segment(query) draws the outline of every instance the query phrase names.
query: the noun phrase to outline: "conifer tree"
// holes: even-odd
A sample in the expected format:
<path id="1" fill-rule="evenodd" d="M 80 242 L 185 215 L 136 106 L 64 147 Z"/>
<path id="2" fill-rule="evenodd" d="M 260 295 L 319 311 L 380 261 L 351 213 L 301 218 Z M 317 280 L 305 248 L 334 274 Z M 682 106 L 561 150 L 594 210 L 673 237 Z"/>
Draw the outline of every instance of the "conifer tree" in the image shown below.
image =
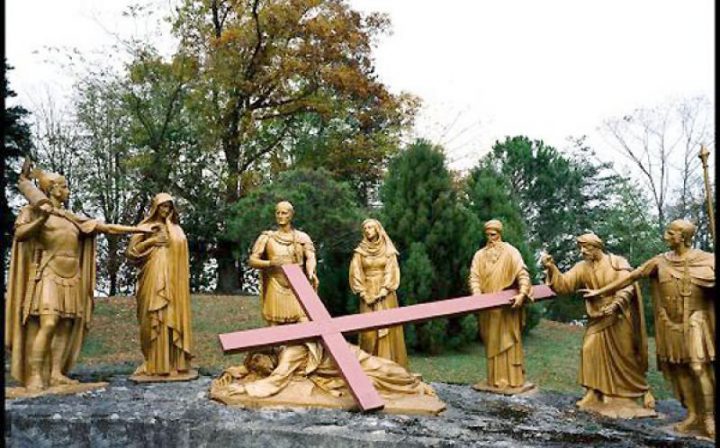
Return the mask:
<path id="1" fill-rule="evenodd" d="M 478 227 L 476 218 L 460 204 L 457 191 L 451 174 L 445 165 L 445 157 L 441 148 L 423 140 L 417 140 L 391 161 L 386 179 L 380 191 L 383 207 L 381 215 L 383 224 L 400 252 L 401 283 L 399 298 L 402 304 L 419 303 L 461 296 L 468 294 L 467 277 L 473 249 L 476 245 Z M 419 350 L 436 353 L 449 346 L 454 346 L 475 338 L 474 316 L 454 320 L 438 319 L 408 329 L 408 344 Z"/>

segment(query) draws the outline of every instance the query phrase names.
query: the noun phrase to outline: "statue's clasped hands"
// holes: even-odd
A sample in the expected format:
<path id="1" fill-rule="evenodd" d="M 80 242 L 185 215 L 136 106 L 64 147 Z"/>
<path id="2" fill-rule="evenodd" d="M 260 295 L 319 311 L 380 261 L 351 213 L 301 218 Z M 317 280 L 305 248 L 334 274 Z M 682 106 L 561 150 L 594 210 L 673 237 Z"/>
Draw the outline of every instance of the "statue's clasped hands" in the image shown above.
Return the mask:
<path id="1" fill-rule="evenodd" d="M 151 229 L 153 232 L 151 236 L 145 241 L 147 241 L 155 246 L 162 247 L 167 246 L 168 242 L 168 238 L 167 233 L 163 230 L 161 226 L 153 226 Z"/>
<path id="2" fill-rule="evenodd" d="M 616 313 L 620 308 L 619 304 L 613 302 L 606 305 L 601 308 L 601 313 L 604 315 L 610 315 Z"/>
<path id="3" fill-rule="evenodd" d="M 362 292 L 360 295 L 363 300 L 370 305 L 371 305 L 379 301 L 384 299 L 389 293 L 389 291 L 384 287 L 379 290 L 378 294 L 377 294 L 373 296 L 369 296 L 366 292 Z"/>

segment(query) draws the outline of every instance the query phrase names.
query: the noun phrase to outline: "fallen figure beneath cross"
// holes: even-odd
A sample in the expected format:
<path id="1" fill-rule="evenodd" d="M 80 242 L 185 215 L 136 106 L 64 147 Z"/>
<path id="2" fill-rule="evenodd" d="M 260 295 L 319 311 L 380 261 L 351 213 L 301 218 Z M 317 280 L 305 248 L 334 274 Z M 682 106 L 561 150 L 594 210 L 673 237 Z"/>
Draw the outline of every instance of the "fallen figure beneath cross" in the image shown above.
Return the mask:
<path id="1" fill-rule="evenodd" d="M 247 356 L 243 365 L 227 368 L 211 387 L 211 397 L 226 404 L 248 407 L 325 407 L 352 410 L 357 409 L 357 405 L 335 362 L 319 342 L 304 342 L 306 343 L 288 345 L 264 352 L 255 352 Z M 432 387 L 393 361 L 370 355 L 354 345 L 348 344 L 349 349 L 356 357 L 366 375 L 385 402 L 384 412 L 410 414 L 428 414 L 435 415 L 445 410 L 445 404 L 438 399 Z"/>

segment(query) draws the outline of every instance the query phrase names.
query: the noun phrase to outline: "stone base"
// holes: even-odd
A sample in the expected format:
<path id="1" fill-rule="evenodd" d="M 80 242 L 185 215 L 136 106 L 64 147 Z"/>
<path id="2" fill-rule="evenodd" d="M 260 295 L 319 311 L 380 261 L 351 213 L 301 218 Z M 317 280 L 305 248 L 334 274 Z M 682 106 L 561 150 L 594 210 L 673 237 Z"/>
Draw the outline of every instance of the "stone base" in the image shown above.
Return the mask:
<path id="1" fill-rule="evenodd" d="M 311 380 L 304 379 L 294 380 L 278 394 L 269 397 L 261 398 L 252 397 L 245 394 L 238 394 L 230 395 L 225 387 L 211 386 L 210 397 L 227 405 L 252 409 L 282 409 L 305 408 L 321 408 L 338 409 L 350 411 L 358 411 L 359 409 L 353 397 L 347 392 L 339 396 L 334 396 L 320 389 Z M 408 395 L 399 394 L 390 396 L 383 396 L 385 407 L 381 412 L 392 414 L 419 415 L 438 415 L 446 409 L 446 405 L 438 397 L 429 395 Z M 242 380 L 235 381 L 243 384 Z"/>
<path id="2" fill-rule="evenodd" d="M 647 418 L 653 418 L 658 417 L 658 413 L 653 409 L 649 409 L 642 406 L 629 399 L 627 400 L 616 399 L 608 403 L 604 403 L 600 402 L 582 406 L 578 406 L 578 409 L 585 412 L 595 413 L 609 418 L 624 419 Z"/>
<path id="3" fill-rule="evenodd" d="M 61 446 L 143 448 L 148 446 L 278 448 L 309 446 L 316 448 L 358 447 L 389 448 L 466 447 L 534 447 L 575 448 L 583 446 L 702 448 L 714 448 L 714 443 L 704 440 L 667 434 L 658 427 L 682 420 L 687 413 L 676 399 L 657 400 L 656 410 L 667 416 L 668 420 L 650 419 L 614 420 L 578 411 L 574 404 L 580 397 L 543 390 L 528 396 L 480 395 L 467 385 L 430 384 L 448 408 L 439 415 L 433 416 L 351 412 L 331 409 L 255 410 L 227 406 L 208 398 L 212 377 L 201 375 L 196 381 L 135 384 L 128 380 L 128 371 L 133 366 L 126 366 L 123 371 L 107 376 L 110 384 L 105 388 L 81 394 L 5 400 L 4 443 L 15 448 Z M 78 367 L 75 376 L 89 382 L 98 380 L 97 367 L 92 367 L 92 377 L 83 377 Z"/>
<path id="4" fill-rule="evenodd" d="M 472 388 L 478 391 L 506 395 L 508 396 L 521 394 L 528 395 L 537 392 L 538 388 L 532 383 L 526 383 L 519 387 L 498 388 L 490 385 L 484 380 L 473 385 Z"/>
<path id="5" fill-rule="evenodd" d="M 70 395 L 100 389 L 108 386 L 108 382 L 96 382 L 92 383 L 84 383 L 61 385 L 54 386 L 38 391 L 30 392 L 24 387 L 5 387 L 5 399 L 11 399 L 30 398 L 39 397 L 47 395 Z"/>
<path id="6" fill-rule="evenodd" d="M 173 375 L 156 375 L 134 374 L 129 377 L 130 380 L 136 383 L 170 382 L 181 381 L 189 381 L 194 380 L 198 378 L 198 371 L 193 369 L 191 370 Z"/>

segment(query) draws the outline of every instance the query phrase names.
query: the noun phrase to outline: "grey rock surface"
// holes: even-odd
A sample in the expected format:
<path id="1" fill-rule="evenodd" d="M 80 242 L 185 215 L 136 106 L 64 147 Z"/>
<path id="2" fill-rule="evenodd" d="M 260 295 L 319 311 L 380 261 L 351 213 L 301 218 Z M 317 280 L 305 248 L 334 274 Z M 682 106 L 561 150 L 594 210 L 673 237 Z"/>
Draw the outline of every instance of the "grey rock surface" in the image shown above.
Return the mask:
<path id="1" fill-rule="evenodd" d="M 5 443 L 11 447 L 191 447 L 331 447 L 525 447 L 613 446 L 618 447 L 708 447 L 714 444 L 689 438 L 673 437 L 660 428 L 682 418 L 684 412 L 675 400 L 658 401 L 657 409 L 666 418 L 632 421 L 616 421 L 575 411 L 574 402 L 580 397 L 542 391 L 527 397 L 505 397 L 476 392 L 467 385 L 432 384 L 449 408 L 439 417 L 391 415 L 381 413 L 367 414 L 329 410 L 257 411 L 226 407 L 207 398 L 211 377 L 203 376 L 192 382 L 136 385 L 123 376 L 115 375 L 104 379 L 111 382 L 107 388 L 71 396 L 48 396 L 31 399 L 6 400 Z M 80 378 L 87 381 L 100 378 Z"/>

